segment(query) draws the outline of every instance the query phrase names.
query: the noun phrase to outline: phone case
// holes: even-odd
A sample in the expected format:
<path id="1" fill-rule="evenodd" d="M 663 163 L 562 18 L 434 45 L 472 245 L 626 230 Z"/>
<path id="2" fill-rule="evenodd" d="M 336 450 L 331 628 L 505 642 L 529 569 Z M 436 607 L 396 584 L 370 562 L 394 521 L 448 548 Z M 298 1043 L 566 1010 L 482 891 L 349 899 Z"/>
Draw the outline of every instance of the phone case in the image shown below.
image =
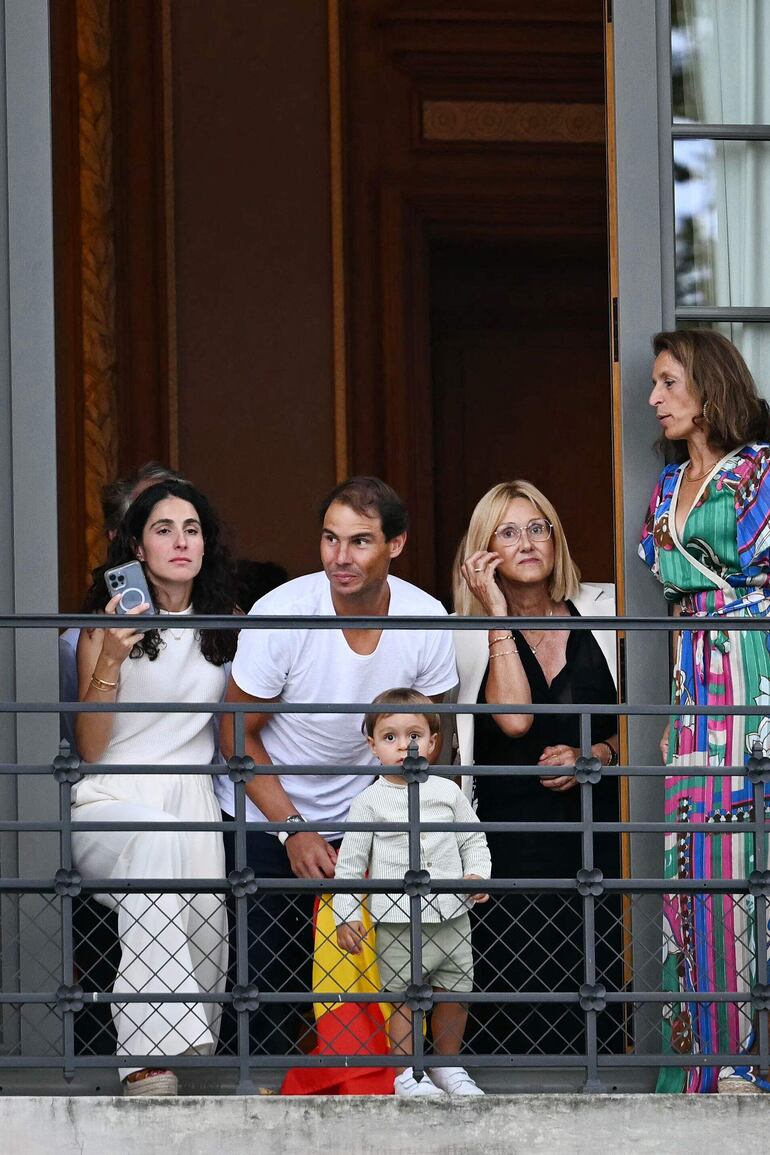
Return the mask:
<path id="1" fill-rule="evenodd" d="M 121 595 L 115 611 L 119 615 L 123 615 L 143 602 L 149 603 L 149 609 L 144 611 L 142 616 L 156 613 L 142 566 L 138 561 L 132 561 L 105 571 L 105 580 L 110 598 L 117 594 Z"/>

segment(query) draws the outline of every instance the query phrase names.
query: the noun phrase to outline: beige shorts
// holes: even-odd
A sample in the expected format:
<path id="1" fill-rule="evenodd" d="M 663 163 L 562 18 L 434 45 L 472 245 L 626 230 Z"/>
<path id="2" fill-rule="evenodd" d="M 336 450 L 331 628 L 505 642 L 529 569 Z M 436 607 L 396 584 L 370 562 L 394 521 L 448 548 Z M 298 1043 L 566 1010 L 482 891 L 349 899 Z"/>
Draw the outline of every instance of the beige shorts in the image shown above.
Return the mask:
<path id="1" fill-rule="evenodd" d="M 470 920 L 466 913 L 456 918 L 436 923 L 424 923 L 422 929 L 422 962 L 423 980 L 435 988 L 451 991 L 471 991 L 473 987 L 473 965 Z M 410 926 L 406 923 L 378 922 L 376 929 L 376 950 L 382 989 L 394 991 L 404 990 L 411 982 Z"/>

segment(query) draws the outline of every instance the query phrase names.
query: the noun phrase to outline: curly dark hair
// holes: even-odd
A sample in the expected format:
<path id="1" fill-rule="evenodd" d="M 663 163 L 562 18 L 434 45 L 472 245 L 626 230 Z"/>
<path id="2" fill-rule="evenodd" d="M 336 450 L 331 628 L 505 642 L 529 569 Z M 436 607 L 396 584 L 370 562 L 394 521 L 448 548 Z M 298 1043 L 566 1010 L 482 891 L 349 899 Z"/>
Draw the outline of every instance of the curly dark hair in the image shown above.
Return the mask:
<path id="1" fill-rule="evenodd" d="M 170 497 L 177 497 L 193 505 L 200 521 L 205 550 L 200 571 L 193 580 L 192 600 L 195 612 L 202 614 L 232 614 L 236 608 L 234 573 L 229 550 L 223 540 L 220 520 L 205 496 L 192 485 L 184 481 L 171 479 L 157 483 L 140 493 L 129 508 L 109 546 L 106 564 L 93 570 L 92 583 L 84 603 L 84 612 L 96 612 L 103 610 L 110 598 L 104 576 L 107 569 L 136 559 L 136 550 L 153 509 L 161 501 Z M 201 651 L 206 660 L 219 667 L 233 658 L 237 642 L 237 630 L 201 630 Z M 130 654 L 131 659 L 146 655 L 152 662 L 164 644 L 159 629 L 147 630 Z M 156 601 L 157 595 L 148 577 L 148 583 Z"/>

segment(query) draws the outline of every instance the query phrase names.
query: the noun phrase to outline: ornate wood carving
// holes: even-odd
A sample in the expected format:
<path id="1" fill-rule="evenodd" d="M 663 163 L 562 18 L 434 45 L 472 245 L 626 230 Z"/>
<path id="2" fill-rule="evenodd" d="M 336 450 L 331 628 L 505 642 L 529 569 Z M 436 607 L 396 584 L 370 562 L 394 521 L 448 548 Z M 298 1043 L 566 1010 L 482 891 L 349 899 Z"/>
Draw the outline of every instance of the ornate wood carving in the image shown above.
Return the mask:
<path id="1" fill-rule="evenodd" d="M 110 0 L 77 0 L 77 30 L 81 223 L 81 285 L 83 400 L 83 434 L 86 561 L 88 572 L 103 560 L 104 544 L 100 498 L 100 488 L 116 475 L 118 458 L 117 403 L 116 391 L 117 373 L 115 330 L 115 260 L 112 157 L 112 109 L 110 55 Z"/>
<path id="2" fill-rule="evenodd" d="M 424 100 L 422 104 L 422 136 L 428 141 L 487 143 L 523 142 L 556 143 L 591 143 L 604 141 L 605 114 L 603 105 L 496 101 Z"/>
<path id="3" fill-rule="evenodd" d="M 55 244 L 58 465 L 60 532 L 60 605 L 69 611 L 81 605 L 85 579 L 105 554 L 99 490 L 109 480 L 151 458 L 176 461 L 176 370 L 175 333 L 170 8 L 167 0 L 50 0 L 52 61 Z"/>

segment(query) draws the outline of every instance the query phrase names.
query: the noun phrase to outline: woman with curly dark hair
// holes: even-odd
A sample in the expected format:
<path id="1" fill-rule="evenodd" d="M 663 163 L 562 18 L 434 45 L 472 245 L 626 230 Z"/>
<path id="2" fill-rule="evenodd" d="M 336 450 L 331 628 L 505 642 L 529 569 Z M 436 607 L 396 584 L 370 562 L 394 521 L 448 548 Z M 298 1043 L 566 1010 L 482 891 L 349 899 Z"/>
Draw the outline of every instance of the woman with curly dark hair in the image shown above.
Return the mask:
<path id="1" fill-rule="evenodd" d="M 136 559 L 142 564 L 157 613 L 158 628 L 138 629 L 124 617 L 119 626 L 82 632 L 78 647 L 79 700 L 87 702 L 217 702 L 222 698 L 226 679 L 225 664 L 234 654 L 235 631 L 174 629 L 177 618 L 193 613 L 231 613 L 235 609 L 231 565 L 216 516 L 205 497 L 187 483 L 171 480 L 149 487 L 133 502 L 110 548 L 107 566 L 97 569 L 85 604 L 96 612 L 116 615 L 119 595 L 110 598 L 104 578 L 105 569 Z M 174 765 L 210 765 L 216 748 L 213 712 L 168 713 L 161 708 L 155 713 L 82 713 L 76 723 L 77 746 L 85 762 L 98 762 L 103 769 L 85 776 L 74 790 L 73 820 L 79 822 L 205 822 L 221 820 L 210 774 L 174 774 Z M 114 992 L 214 993 L 223 990 L 228 949 L 224 900 L 217 894 L 148 894 L 133 892 L 97 896 L 104 904 L 117 909 L 121 956 Z M 73 832 L 73 860 L 85 878 L 213 878 L 225 876 L 222 837 L 218 832 L 108 830 Z M 129 1003 L 112 1005 L 120 1055 L 211 1053 L 216 1043 L 222 1007 L 215 1003 Z M 176 1094 L 177 1080 L 172 1071 L 127 1067 L 120 1071 L 126 1095 Z M 136 775 L 109 772 L 110 765 L 165 764 L 169 773 Z M 128 613 L 140 615 L 151 607 L 144 603 Z"/>

